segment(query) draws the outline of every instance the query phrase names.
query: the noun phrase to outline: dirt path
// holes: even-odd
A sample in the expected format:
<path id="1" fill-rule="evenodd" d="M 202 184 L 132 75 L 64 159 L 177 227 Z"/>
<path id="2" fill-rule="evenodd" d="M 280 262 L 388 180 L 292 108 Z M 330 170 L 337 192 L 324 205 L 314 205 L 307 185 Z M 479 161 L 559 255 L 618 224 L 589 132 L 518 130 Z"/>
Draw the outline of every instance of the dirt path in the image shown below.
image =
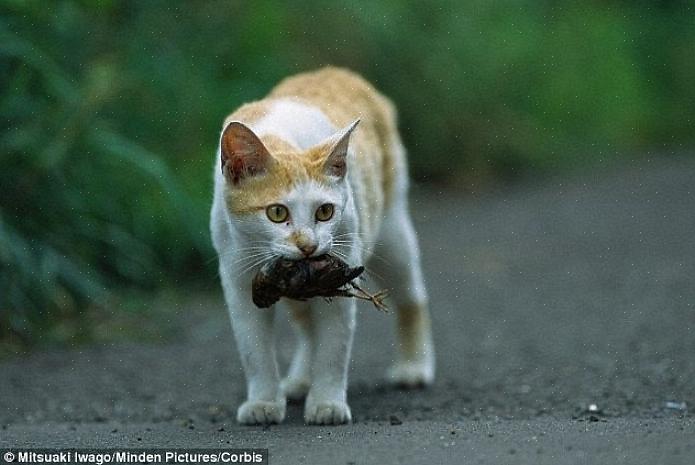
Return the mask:
<path id="1" fill-rule="evenodd" d="M 161 345 L 131 344 L 34 354 L 0 362 L 0 448 L 23 446 L 249 446 L 270 448 L 271 463 L 631 463 L 690 463 L 695 454 L 695 415 L 675 407 L 682 402 L 695 408 L 695 161 L 678 160 L 634 165 L 602 174 L 463 197 L 448 193 L 416 192 L 413 203 L 431 295 L 438 352 L 437 385 L 424 393 L 387 390 L 380 381 L 391 355 L 393 317 L 362 307 L 352 367 L 349 396 L 356 424 L 333 428 L 303 426 L 300 406 L 291 406 L 287 423 L 267 429 L 234 425 L 234 409 L 244 396 L 240 369 L 219 293 L 197 296 L 172 308 L 172 316 L 186 326 L 182 340 Z M 291 340 L 285 321 L 278 325 L 284 341 L 282 359 L 286 364 Z M 596 403 L 598 413 L 584 410 Z"/>

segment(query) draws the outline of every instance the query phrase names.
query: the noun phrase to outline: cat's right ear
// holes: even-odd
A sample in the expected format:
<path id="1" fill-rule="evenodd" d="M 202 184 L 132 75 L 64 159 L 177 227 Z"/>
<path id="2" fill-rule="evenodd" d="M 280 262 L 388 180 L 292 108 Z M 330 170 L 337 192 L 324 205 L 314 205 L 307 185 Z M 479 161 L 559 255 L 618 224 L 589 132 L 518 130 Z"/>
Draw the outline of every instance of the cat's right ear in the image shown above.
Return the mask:
<path id="1" fill-rule="evenodd" d="M 221 168 L 224 175 L 234 186 L 238 186 L 244 179 L 265 173 L 274 160 L 259 138 L 246 126 L 239 122 L 234 121 L 229 123 L 222 133 L 220 145 L 221 157 Z"/>

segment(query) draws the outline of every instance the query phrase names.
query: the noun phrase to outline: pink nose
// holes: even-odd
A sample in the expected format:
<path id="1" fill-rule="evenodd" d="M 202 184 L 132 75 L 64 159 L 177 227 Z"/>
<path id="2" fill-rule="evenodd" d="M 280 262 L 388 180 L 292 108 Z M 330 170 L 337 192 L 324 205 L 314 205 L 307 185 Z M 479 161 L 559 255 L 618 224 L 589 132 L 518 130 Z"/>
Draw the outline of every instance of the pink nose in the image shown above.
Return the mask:
<path id="1" fill-rule="evenodd" d="M 298 249 L 307 257 L 311 256 L 316 250 L 317 246 L 313 244 L 305 244 L 301 245 L 297 245 Z"/>

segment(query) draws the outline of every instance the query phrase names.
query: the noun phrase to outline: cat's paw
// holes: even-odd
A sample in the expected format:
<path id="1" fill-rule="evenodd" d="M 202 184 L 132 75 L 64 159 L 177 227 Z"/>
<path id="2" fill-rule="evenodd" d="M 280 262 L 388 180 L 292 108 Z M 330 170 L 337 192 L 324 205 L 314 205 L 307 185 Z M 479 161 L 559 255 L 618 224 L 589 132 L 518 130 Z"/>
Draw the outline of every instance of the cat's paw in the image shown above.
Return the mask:
<path id="1" fill-rule="evenodd" d="M 432 384 L 434 380 L 434 363 L 425 360 L 423 361 L 403 361 L 397 362 L 387 370 L 387 380 L 393 385 L 399 388 L 410 389 L 424 388 Z"/>
<path id="2" fill-rule="evenodd" d="M 282 391 L 288 400 L 295 401 L 300 401 L 306 397 L 311 385 L 310 379 L 302 378 L 287 377 L 283 379 L 280 386 Z"/>
<path id="3" fill-rule="evenodd" d="M 247 425 L 270 424 L 276 424 L 281 422 L 285 419 L 286 405 L 285 399 L 276 402 L 257 400 L 248 400 L 239 407 L 237 413 L 237 421 L 241 424 Z"/>
<path id="4" fill-rule="evenodd" d="M 325 401 L 321 402 L 307 402 L 304 415 L 305 422 L 309 424 L 324 425 L 337 425 L 351 422 L 351 413 L 350 408 L 346 402 L 338 401 Z"/>

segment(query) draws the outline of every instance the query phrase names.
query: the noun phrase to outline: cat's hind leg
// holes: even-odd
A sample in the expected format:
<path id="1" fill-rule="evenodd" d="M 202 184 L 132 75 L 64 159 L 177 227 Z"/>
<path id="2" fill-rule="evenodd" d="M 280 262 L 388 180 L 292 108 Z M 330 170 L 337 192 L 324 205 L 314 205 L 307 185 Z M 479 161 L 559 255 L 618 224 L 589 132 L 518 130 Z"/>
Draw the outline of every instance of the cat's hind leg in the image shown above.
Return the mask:
<path id="1" fill-rule="evenodd" d="M 313 327 L 311 311 L 308 302 L 299 302 L 286 300 L 283 304 L 289 309 L 291 323 L 295 329 L 296 337 L 296 347 L 290 365 L 287 376 L 281 381 L 281 387 L 288 400 L 295 401 L 299 401 L 306 397 L 311 384 L 311 369 L 312 337 Z"/>
<path id="2" fill-rule="evenodd" d="M 420 253 L 417 238 L 408 210 L 405 193 L 387 209 L 379 240 L 375 248 L 370 267 L 383 279 L 390 290 L 391 302 L 395 304 L 397 315 L 397 350 L 394 362 L 387 372 L 387 378 L 392 384 L 405 388 L 414 388 L 427 386 L 433 382 L 435 371 L 435 358 L 427 296 L 420 261 Z"/>

